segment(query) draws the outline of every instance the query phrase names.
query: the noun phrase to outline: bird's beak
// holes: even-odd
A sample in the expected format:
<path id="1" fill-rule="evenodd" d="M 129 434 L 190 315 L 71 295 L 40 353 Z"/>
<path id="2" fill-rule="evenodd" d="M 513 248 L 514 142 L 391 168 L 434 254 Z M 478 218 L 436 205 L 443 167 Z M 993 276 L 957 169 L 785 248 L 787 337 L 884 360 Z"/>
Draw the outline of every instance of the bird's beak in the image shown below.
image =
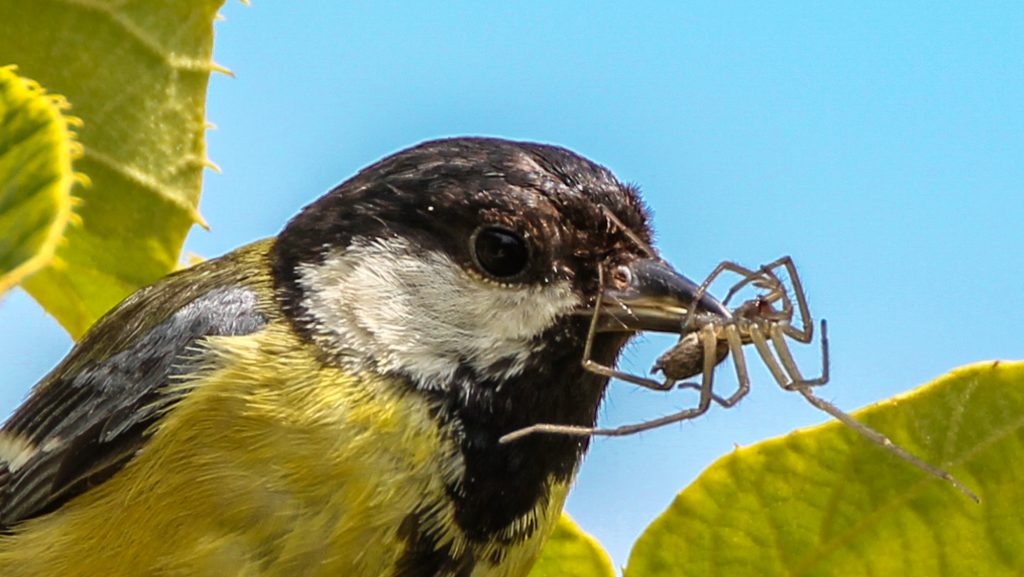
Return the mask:
<path id="1" fill-rule="evenodd" d="M 654 259 L 639 259 L 625 267 L 630 272 L 619 286 L 606 288 L 602 296 L 601 317 L 598 321 L 598 330 L 602 332 L 629 332 L 648 331 L 680 333 L 689 310 L 694 307 L 696 315 L 706 317 L 730 318 L 731 314 L 721 302 L 706 292 L 698 296 L 699 285 L 676 271 L 665 262 Z"/>

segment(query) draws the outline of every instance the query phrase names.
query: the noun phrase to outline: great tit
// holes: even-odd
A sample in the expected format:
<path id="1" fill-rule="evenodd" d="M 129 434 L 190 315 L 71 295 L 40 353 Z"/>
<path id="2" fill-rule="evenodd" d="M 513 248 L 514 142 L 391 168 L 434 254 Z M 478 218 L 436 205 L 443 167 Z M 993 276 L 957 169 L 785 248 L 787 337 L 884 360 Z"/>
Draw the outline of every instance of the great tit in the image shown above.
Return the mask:
<path id="1" fill-rule="evenodd" d="M 611 367 L 632 335 L 644 330 L 679 331 L 679 310 L 695 306 L 704 314 L 727 314 L 722 305 L 641 245 L 651 243 L 650 219 L 636 189 L 618 181 L 609 170 L 560 147 L 485 138 L 455 138 L 422 143 L 376 162 L 303 209 L 279 234 L 177 273 L 134 293 L 100 320 L 11 416 L 0 431 L 0 574 L 4 577 L 278 576 L 509 577 L 526 575 L 559 514 L 588 441 L 576 436 L 537 433 L 511 443 L 498 442 L 503 435 L 540 422 L 593 427 L 608 378 L 587 371 L 581 362 L 592 310 L 599 298 L 608 312 L 592 342 L 592 360 Z"/>

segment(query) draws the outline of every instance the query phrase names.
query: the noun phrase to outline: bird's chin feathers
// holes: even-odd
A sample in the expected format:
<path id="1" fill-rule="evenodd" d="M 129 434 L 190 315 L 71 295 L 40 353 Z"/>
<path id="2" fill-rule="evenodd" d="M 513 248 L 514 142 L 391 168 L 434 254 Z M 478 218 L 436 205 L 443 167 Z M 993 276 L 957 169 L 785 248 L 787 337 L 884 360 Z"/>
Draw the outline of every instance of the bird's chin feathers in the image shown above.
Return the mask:
<path id="1" fill-rule="evenodd" d="M 500 382 L 521 375 L 540 343 L 538 337 L 580 304 L 567 279 L 540 286 L 505 286 L 470 273 L 443 253 L 417 247 L 401 237 L 370 238 L 356 237 L 345 249 L 331 249 L 320 262 L 299 264 L 298 279 L 314 340 L 352 369 L 404 375 L 424 389 L 446 388 L 460 370 L 471 369 L 475 374 Z"/>

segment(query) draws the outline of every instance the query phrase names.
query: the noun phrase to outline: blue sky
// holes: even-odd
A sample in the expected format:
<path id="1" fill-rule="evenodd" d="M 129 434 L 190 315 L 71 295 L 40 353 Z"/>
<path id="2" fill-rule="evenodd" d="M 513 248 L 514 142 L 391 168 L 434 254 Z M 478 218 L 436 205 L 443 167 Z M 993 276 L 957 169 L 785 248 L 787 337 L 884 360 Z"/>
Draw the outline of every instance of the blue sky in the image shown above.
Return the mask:
<path id="1" fill-rule="evenodd" d="M 622 179 L 640 184 L 655 213 L 660 249 L 679 269 L 699 280 L 724 258 L 753 266 L 790 253 L 800 269 L 815 315 L 829 319 L 834 378 L 821 394 L 848 411 L 914 387 L 960 365 L 988 359 L 1023 357 L 1024 230 L 1024 9 L 1018 3 L 697 3 L 525 2 L 492 5 L 476 2 L 417 3 L 255 2 L 251 7 L 229 1 L 217 29 L 215 58 L 238 76 L 213 78 L 208 103 L 210 156 L 224 171 L 207 175 L 201 209 L 213 230 L 195 230 L 185 248 L 207 258 L 276 232 L 295 211 L 378 157 L 428 138 L 473 133 L 562 144 L 610 167 Z M 569 501 L 568 510 L 623 563 L 636 536 L 703 469 L 733 448 L 826 420 L 797 396 L 779 390 L 764 371 L 755 371 L 753 393 L 737 407 L 640 436 L 596 440 Z M 68 339 L 21 293 L 0 304 L 1 414 L 9 411 L 70 346 Z M 667 398 L 615 383 L 601 416 L 607 425 L 657 416 L 693 401 L 685 392 Z M 641 373 L 671 341 L 642 338 L 624 357 L 622 367 Z M 810 373 L 817 353 L 811 348 L 798 357 Z"/>

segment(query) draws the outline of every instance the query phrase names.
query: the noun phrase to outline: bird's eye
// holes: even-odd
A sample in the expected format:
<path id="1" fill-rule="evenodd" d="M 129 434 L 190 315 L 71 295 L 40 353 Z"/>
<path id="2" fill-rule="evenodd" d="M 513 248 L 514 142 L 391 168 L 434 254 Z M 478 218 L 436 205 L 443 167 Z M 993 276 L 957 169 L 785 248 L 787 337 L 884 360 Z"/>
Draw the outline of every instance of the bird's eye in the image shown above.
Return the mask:
<path id="1" fill-rule="evenodd" d="M 481 271 L 499 280 L 509 279 L 518 275 L 526 269 L 529 263 L 530 251 L 527 243 L 523 237 L 519 234 L 504 228 L 489 226 L 478 229 L 471 238 L 471 250 L 475 263 Z"/>

